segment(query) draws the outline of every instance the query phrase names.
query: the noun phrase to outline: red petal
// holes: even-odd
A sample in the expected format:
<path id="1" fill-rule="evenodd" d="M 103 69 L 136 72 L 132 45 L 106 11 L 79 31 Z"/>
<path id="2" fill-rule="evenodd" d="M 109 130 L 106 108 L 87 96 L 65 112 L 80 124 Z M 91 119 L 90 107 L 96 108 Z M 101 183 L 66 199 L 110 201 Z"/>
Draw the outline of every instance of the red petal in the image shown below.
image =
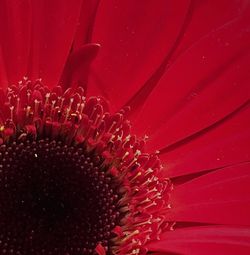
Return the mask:
<path id="1" fill-rule="evenodd" d="M 62 87 L 65 89 L 76 84 L 83 86 L 87 84 L 87 81 L 89 70 L 90 65 L 93 60 L 96 56 L 99 49 L 100 45 L 96 44 L 85 44 L 80 48 L 69 55 L 66 65 L 65 65 L 63 73 L 61 78 L 61 82 L 63 85 Z"/>
<path id="2" fill-rule="evenodd" d="M 210 130 L 203 132 L 195 137 L 188 139 L 178 146 L 170 148 L 163 153 L 161 153 L 161 159 L 166 162 L 166 168 L 168 176 L 171 177 L 195 173 L 201 171 L 209 170 L 246 161 L 250 161 L 250 154 L 249 150 L 250 138 L 250 121 L 249 123 L 250 110 L 249 105 L 243 109 Z"/>
<path id="3" fill-rule="evenodd" d="M 51 87 L 57 84 L 59 80 L 72 44 L 76 28 L 80 13 L 81 0 L 71 1 L 64 1 L 56 0 L 54 1 L 47 0 L 43 1 L 35 1 L 33 8 L 33 19 L 32 23 L 33 27 L 31 54 L 31 59 L 29 69 L 29 76 L 33 79 L 41 77 L 47 86 Z"/>
<path id="4" fill-rule="evenodd" d="M 216 1 L 205 0 L 201 1 L 199 0 L 195 0 L 191 2 L 188 14 L 185 19 L 185 26 L 183 26 L 178 38 L 175 43 L 175 46 L 157 71 L 138 92 L 130 100 L 127 104 L 133 108 L 130 114 L 136 115 L 156 85 L 159 79 L 166 68 L 166 64 L 168 68 L 173 62 L 182 53 L 201 38 L 207 34 L 213 31 L 224 24 L 229 22 L 238 16 L 239 16 L 245 11 L 249 4 L 244 0 L 234 0 L 230 1 L 226 0 Z"/>
<path id="5" fill-rule="evenodd" d="M 207 34 L 221 26 L 229 22 L 235 18 L 243 13 L 250 4 L 244 0 L 229 0 L 231 1 L 225 0 L 215 1 L 207 0 L 199 1 L 201 0 L 196 0 L 191 3 L 193 4 L 192 9 L 192 16 L 190 20 L 190 24 L 188 26 L 184 36 L 173 57 L 174 58 L 178 57 L 184 51 L 194 43 L 198 41 L 202 37 Z"/>
<path id="6" fill-rule="evenodd" d="M 237 254 L 244 255 L 248 255 L 250 250 L 250 228 L 239 226 L 208 226 L 204 227 L 194 227 L 179 229 L 172 231 L 167 232 L 163 235 L 161 240 L 149 243 L 147 247 L 151 251 L 155 251 L 157 254 L 162 255 L 168 252 L 172 252 L 180 254 L 205 255 L 233 255 Z"/>
<path id="7" fill-rule="evenodd" d="M 83 1 L 79 22 L 74 40 L 74 44 L 73 46 L 74 50 L 76 50 L 80 48 L 85 44 L 90 42 L 91 41 L 92 31 L 97 9 L 98 9 L 98 5 L 100 0 L 89 0 L 87 1 Z"/>
<path id="8" fill-rule="evenodd" d="M 130 0 L 126 1 L 120 1 L 110 0 L 108 1 L 101 1 L 98 9 L 93 33 L 92 42 L 100 43 L 102 47 L 94 64 L 89 87 L 89 94 L 105 94 L 112 103 L 113 109 L 117 109 L 128 101 L 132 95 L 134 95 L 156 70 L 175 43 L 178 34 L 183 24 L 189 4 L 189 0 L 168 1 L 163 0 L 157 1 L 157 5 L 153 0 L 147 1 L 147 4 L 143 4 L 139 1 Z"/>
<path id="9" fill-rule="evenodd" d="M 6 67 L 6 72 L 10 83 L 17 83 L 23 76 L 27 75 L 32 79 L 42 78 L 46 85 L 51 86 L 55 85 L 59 79 L 72 43 L 80 12 L 81 0 L 71 1 L 62 1 L 58 0 L 52 1 L 47 0 L 41 1 L 15 1 L 3 0 L 0 5 L 0 15 L 1 39 L 2 53 L 4 57 L 4 63 Z"/>
<path id="10" fill-rule="evenodd" d="M 176 61 L 162 78 L 160 82 L 147 101 L 136 121 L 134 128 L 137 133 L 141 134 L 145 132 L 149 135 L 153 133 L 152 140 L 148 142 L 151 149 L 163 148 L 199 131 L 211 125 L 233 111 L 248 100 L 250 96 L 250 92 L 249 87 L 250 77 L 248 65 L 250 58 L 249 46 L 250 44 L 250 14 L 240 18 L 226 25 L 205 37 L 191 48 Z"/>
<path id="11" fill-rule="evenodd" d="M 0 48 L 0 88 L 6 89 L 8 85 L 8 79 L 6 71 L 6 68 L 3 55 L 1 45 Z"/>
<path id="12" fill-rule="evenodd" d="M 207 174 L 175 187 L 171 194 L 170 202 L 171 207 L 166 216 L 170 221 L 199 222 L 217 224 L 228 224 L 232 225 L 236 224 L 250 226 L 250 199 L 249 195 L 250 191 L 250 162 L 221 169 Z"/>
<path id="13" fill-rule="evenodd" d="M 0 64 L 1 66 L 1 81 L 2 79 L 2 73 L 5 72 L 4 85 L 2 82 L 0 86 L 7 86 L 7 83 L 12 82 L 10 83 L 16 82 L 23 78 L 23 76 L 27 75 L 27 69 L 29 53 L 30 44 L 31 26 L 32 22 L 31 15 L 32 9 L 30 1 L 6 0 L 1 0 L 0 5 L 0 56 L 2 55 Z"/>

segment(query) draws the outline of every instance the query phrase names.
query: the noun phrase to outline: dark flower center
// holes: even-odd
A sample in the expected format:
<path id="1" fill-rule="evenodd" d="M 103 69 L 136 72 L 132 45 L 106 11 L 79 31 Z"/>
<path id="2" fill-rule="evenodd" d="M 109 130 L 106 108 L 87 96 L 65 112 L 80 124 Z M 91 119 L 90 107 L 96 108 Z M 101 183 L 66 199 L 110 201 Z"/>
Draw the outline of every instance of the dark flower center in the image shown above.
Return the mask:
<path id="1" fill-rule="evenodd" d="M 108 104 L 105 99 L 98 97 L 87 97 L 82 87 L 69 88 L 64 93 L 60 86 L 54 87 L 52 91 L 42 84 L 41 80 L 33 82 L 25 78 L 16 85 L 12 85 L 5 91 L 0 91 L 1 98 L 0 103 L 0 254 L 27 255 L 82 255 L 86 254 L 107 255 L 122 255 L 143 254 L 147 253 L 146 243 L 160 238 L 162 232 L 173 228 L 171 223 L 164 217 L 171 207 L 169 203 L 169 195 L 173 187 L 171 181 L 167 178 L 158 156 L 158 152 L 150 153 L 145 152 L 145 145 L 146 137 L 139 138 L 132 134 L 130 123 L 126 118 L 129 109 L 126 107 L 115 113 L 110 112 Z"/>
<path id="2" fill-rule="evenodd" d="M 94 250 L 99 241 L 105 248 L 110 246 L 111 231 L 118 223 L 120 215 L 117 204 L 119 196 L 111 176 L 106 174 L 106 169 L 102 159 L 93 152 L 87 152 L 84 148 L 67 146 L 60 142 L 42 140 L 30 142 L 29 140 L 23 143 L 13 143 L 8 146 L 2 145 L 0 149 L 0 247 L 0 254 L 52 254 L 80 254 L 94 254 Z"/>

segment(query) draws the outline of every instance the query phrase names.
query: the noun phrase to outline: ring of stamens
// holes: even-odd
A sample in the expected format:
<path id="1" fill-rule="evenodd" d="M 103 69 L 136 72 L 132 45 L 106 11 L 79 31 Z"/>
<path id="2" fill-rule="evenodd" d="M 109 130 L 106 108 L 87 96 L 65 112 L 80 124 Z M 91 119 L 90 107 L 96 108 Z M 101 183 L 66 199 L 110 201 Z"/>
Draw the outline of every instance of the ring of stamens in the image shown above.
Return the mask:
<path id="1" fill-rule="evenodd" d="M 162 231 L 172 228 L 172 224 L 165 217 L 167 210 L 170 210 L 169 195 L 172 189 L 172 184 L 165 176 L 157 153 L 149 154 L 144 151 L 145 139 L 140 139 L 130 133 L 130 123 L 126 120 L 127 109 L 123 109 L 114 114 L 109 113 L 106 101 L 97 97 L 86 98 L 84 91 L 81 87 L 74 89 L 71 88 L 63 93 L 60 86 L 55 87 L 52 91 L 42 85 L 41 79 L 33 83 L 26 78 L 18 86 L 11 86 L 6 93 L 0 92 L 4 100 L 0 101 L 0 144 L 3 151 L 2 162 L 4 162 L 6 170 L 10 165 L 11 171 L 6 171 L 2 179 L 29 178 L 39 180 L 35 186 L 39 187 L 34 198 L 26 199 L 26 196 L 31 197 L 30 190 L 26 188 L 26 192 L 18 192 L 18 186 L 8 191 L 8 193 L 17 194 L 20 207 L 22 203 L 31 205 L 23 211 L 23 215 L 28 215 L 37 224 L 37 221 L 47 222 L 45 225 L 50 225 L 50 230 L 55 234 L 55 231 L 60 237 L 51 235 L 49 239 L 51 246 L 41 245 L 36 249 L 48 254 L 144 254 L 146 251 L 144 246 L 148 242 L 159 238 Z M 38 235 L 33 225 L 24 234 L 23 244 L 30 254 L 35 254 L 35 246 L 31 247 L 38 239 L 35 238 Z M 7 251 L 7 246 L 9 251 L 14 249 L 15 245 L 12 245 L 8 233 L 12 231 L 0 231 L 0 239 L 5 246 L 0 246 L 1 252 Z M 51 230 L 51 225 L 48 222 L 53 222 L 60 231 Z M 9 199 L 6 198 L 5 203 L 10 203 L 9 208 L 14 208 Z M 49 231 L 49 228 L 39 226 L 39 230 Z M 59 224 L 67 219 L 70 224 Z M 23 254 L 20 249 L 13 250 L 17 253 Z M 74 239 L 65 239 L 62 236 L 67 236 Z M 12 237 L 12 242 L 19 238 Z M 49 195 L 44 191 L 50 190 Z M 54 180 L 48 183 L 45 180 Z M 67 212 L 74 211 L 73 214 Z M 25 197 L 19 196 L 19 193 Z M 70 225 L 72 228 L 67 228 Z"/>

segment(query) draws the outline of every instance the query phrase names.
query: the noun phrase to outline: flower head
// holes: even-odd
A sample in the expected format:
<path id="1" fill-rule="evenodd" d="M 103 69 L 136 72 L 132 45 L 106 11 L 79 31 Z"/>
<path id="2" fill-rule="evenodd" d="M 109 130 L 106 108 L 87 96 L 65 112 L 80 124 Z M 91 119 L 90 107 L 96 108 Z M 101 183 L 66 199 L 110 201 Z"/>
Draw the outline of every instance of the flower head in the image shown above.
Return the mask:
<path id="1" fill-rule="evenodd" d="M 156 154 L 149 154 L 144 151 L 144 140 L 140 140 L 135 136 L 131 135 L 129 122 L 125 119 L 126 111 L 122 110 L 114 114 L 108 112 L 106 103 L 103 99 L 96 97 L 85 98 L 83 88 L 69 89 L 63 93 L 60 85 L 50 91 L 38 80 L 34 83 L 25 78 L 18 85 L 9 88 L 1 103 L 2 114 L 0 139 L 1 143 L 2 193 L 1 208 L 1 221 L 4 231 L 8 231 L 8 235 L 2 237 L 2 242 L 6 243 L 6 251 L 17 245 L 17 240 L 21 239 L 25 246 L 20 246 L 18 252 L 22 254 L 32 253 L 49 254 L 47 253 L 60 254 L 67 252 L 73 254 L 91 254 L 95 251 L 99 254 L 120 254 L 139 253 L 144 249 L 143 245 L 150 240 L 157 239 L 163 231 L 171 228 L 171 224 L 167 220 L 165 215 L 170 206 L 168 202 L 172 184 L 162 173 L 163 169 Z M 50 239 L 49 243 L 44 241 L 46 235 Z"/>
<path id="2" fill-rule="evenodd" d="M 0 66 L 0 253 L 18 255 L 34 254 L 67 255 L 95 254 L 99 255 L 166 254 L 170 253 L 187 254 L 248 254 L 250 250 L 249 241 L 249 127 L 249 81 L 250 5 L 244 1 L 173 1 L 160 0 L 144 3 L 132 1 L 38 1 L 4 1 L 0 2 L 0 31 L 1 35 Z"/>

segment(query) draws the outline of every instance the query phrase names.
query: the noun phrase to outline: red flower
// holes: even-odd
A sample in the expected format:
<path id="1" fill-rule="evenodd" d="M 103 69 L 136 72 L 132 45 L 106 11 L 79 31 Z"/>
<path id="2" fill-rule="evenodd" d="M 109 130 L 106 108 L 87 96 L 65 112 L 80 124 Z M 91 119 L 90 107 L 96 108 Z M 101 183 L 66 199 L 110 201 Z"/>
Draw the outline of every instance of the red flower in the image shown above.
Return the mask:
<path id="1" fill-rule="evenodd" d="M 166 1 L 97 1 L 18 1 L 0 0 L 0 7 L 0 82 L 2 89 L 0 95 L 0 250 L 2 254 L 100 254 L 249 254 L 250 250 L 249 148 L 250 44 L 250 4 L 246 1 L 194 1 L 190 0 Z"/>

